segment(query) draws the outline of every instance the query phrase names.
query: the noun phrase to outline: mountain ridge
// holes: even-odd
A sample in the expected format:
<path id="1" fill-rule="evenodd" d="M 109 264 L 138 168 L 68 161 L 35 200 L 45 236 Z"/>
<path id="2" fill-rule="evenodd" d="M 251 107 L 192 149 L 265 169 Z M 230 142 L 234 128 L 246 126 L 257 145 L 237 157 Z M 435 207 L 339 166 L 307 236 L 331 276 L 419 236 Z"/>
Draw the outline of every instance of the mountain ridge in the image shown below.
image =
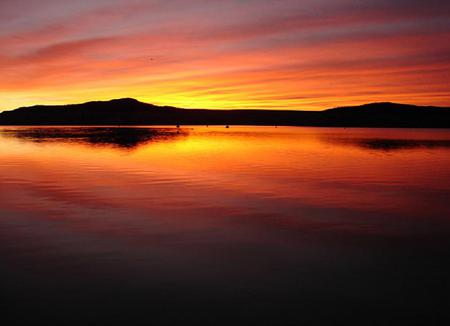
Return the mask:
<path id="1" fill-rule="evenodd" d="M 346 106 L 333 108 L 319 111 L 283 110 L 242 109 L 225 109 L 221 110 L 201 109 L 185 109 L 169 106 L 159 106 L 142 102 L 132 98 L 121 98 L 105 101 L 93 101 L 77 104 L 55 105 L 37 105 L 0 112 L 0 125 L 181 125 L 276 125 L 299 126 L 331 126 L 354 127 L 409 127 L 450 128 L 450 107 L 421 106 L 388 102 L 378 102 L 365 104 L 357 106 Z"/>

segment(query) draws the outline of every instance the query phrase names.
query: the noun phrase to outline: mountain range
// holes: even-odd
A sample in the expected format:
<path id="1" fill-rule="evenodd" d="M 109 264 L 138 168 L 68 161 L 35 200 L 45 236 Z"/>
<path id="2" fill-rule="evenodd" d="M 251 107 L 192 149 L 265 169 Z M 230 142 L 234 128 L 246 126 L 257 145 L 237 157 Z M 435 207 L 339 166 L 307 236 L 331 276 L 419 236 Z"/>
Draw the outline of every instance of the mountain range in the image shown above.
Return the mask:
<path id="1" fill-rule="evenodd" d="M 0 125 L 252 125 L 309 126 L 373 127 L 402 127 L 425 128 L 450 128 L 450 107 L 419 106 L 386 102 L 366 104 L 360 106 L 342 107 L 319 111 L 271 110 L 252 110 L 248 109 L 230 110 L 187 109 L 164 106 L 158 106 L 141 102 L 131 98 L 123 98 L 106 101 L 94 101 L 81 104 L 59 105 L 39 105 L 28 107 L 24 107 L 0 113 Z"/>

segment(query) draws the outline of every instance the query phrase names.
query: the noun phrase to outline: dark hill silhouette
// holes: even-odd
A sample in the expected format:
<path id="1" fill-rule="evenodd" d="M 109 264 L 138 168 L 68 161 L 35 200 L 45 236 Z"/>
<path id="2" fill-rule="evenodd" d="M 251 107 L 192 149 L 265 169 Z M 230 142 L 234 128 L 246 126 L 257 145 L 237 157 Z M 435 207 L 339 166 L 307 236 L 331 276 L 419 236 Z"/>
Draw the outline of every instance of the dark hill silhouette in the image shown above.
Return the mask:
<path id="1" fill-rule="evenodd" d="M 106 101 L 97 101 L 80 104 L 49 106 L 37 105 L 0 113 L 0 125 L 179 125 L 260 125 L 315 126 L 370 127 L 409 127 L 450 128 L 450 108 L 428 107 L 391 103 L 375 103 L 351 107 L 343 107 L 320 111 L 257 110 L 227 110 L 183 109 L 166 106 L 157 106 L 145 103 L 129 98 Z"/>

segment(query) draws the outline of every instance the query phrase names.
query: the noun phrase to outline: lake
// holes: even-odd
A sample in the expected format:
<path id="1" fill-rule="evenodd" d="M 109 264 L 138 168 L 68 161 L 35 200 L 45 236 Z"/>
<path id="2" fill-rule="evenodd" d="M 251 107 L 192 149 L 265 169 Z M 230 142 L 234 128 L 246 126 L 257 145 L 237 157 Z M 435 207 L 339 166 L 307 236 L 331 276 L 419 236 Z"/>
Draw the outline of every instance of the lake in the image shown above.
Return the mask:
<path id="1" fill-rule="evenodd" d="M 0 127 L 0 288 L 3 308 L 10 323 L 61 325 L 108 325 L 112 322 L 127 325 L 145 324 L 246 325 L 352 324 L 365 325 L 406 323 L 431 324 L 449 316 L 450 300 L 450 161 L 450 130 L 276 127 L 170 127 Z"/>

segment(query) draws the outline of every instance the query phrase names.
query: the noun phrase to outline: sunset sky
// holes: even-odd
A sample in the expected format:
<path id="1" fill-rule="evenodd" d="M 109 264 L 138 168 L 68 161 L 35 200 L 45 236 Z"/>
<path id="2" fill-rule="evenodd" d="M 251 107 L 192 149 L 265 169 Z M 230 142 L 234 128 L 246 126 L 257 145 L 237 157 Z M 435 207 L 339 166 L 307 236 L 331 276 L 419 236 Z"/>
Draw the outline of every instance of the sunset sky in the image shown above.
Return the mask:
<path id="1" fill-rule="evenodd" d="M 173 0 L 157 1 L 147 0 L 0 0 L 0 111 L 35 104 L 63 104 L 124 97 L 133 97 L 145 102 L 191 108 L 224 108 L 319 109 L 379 101 L 450 106 L 450 0 L 440 0 Z"/>

